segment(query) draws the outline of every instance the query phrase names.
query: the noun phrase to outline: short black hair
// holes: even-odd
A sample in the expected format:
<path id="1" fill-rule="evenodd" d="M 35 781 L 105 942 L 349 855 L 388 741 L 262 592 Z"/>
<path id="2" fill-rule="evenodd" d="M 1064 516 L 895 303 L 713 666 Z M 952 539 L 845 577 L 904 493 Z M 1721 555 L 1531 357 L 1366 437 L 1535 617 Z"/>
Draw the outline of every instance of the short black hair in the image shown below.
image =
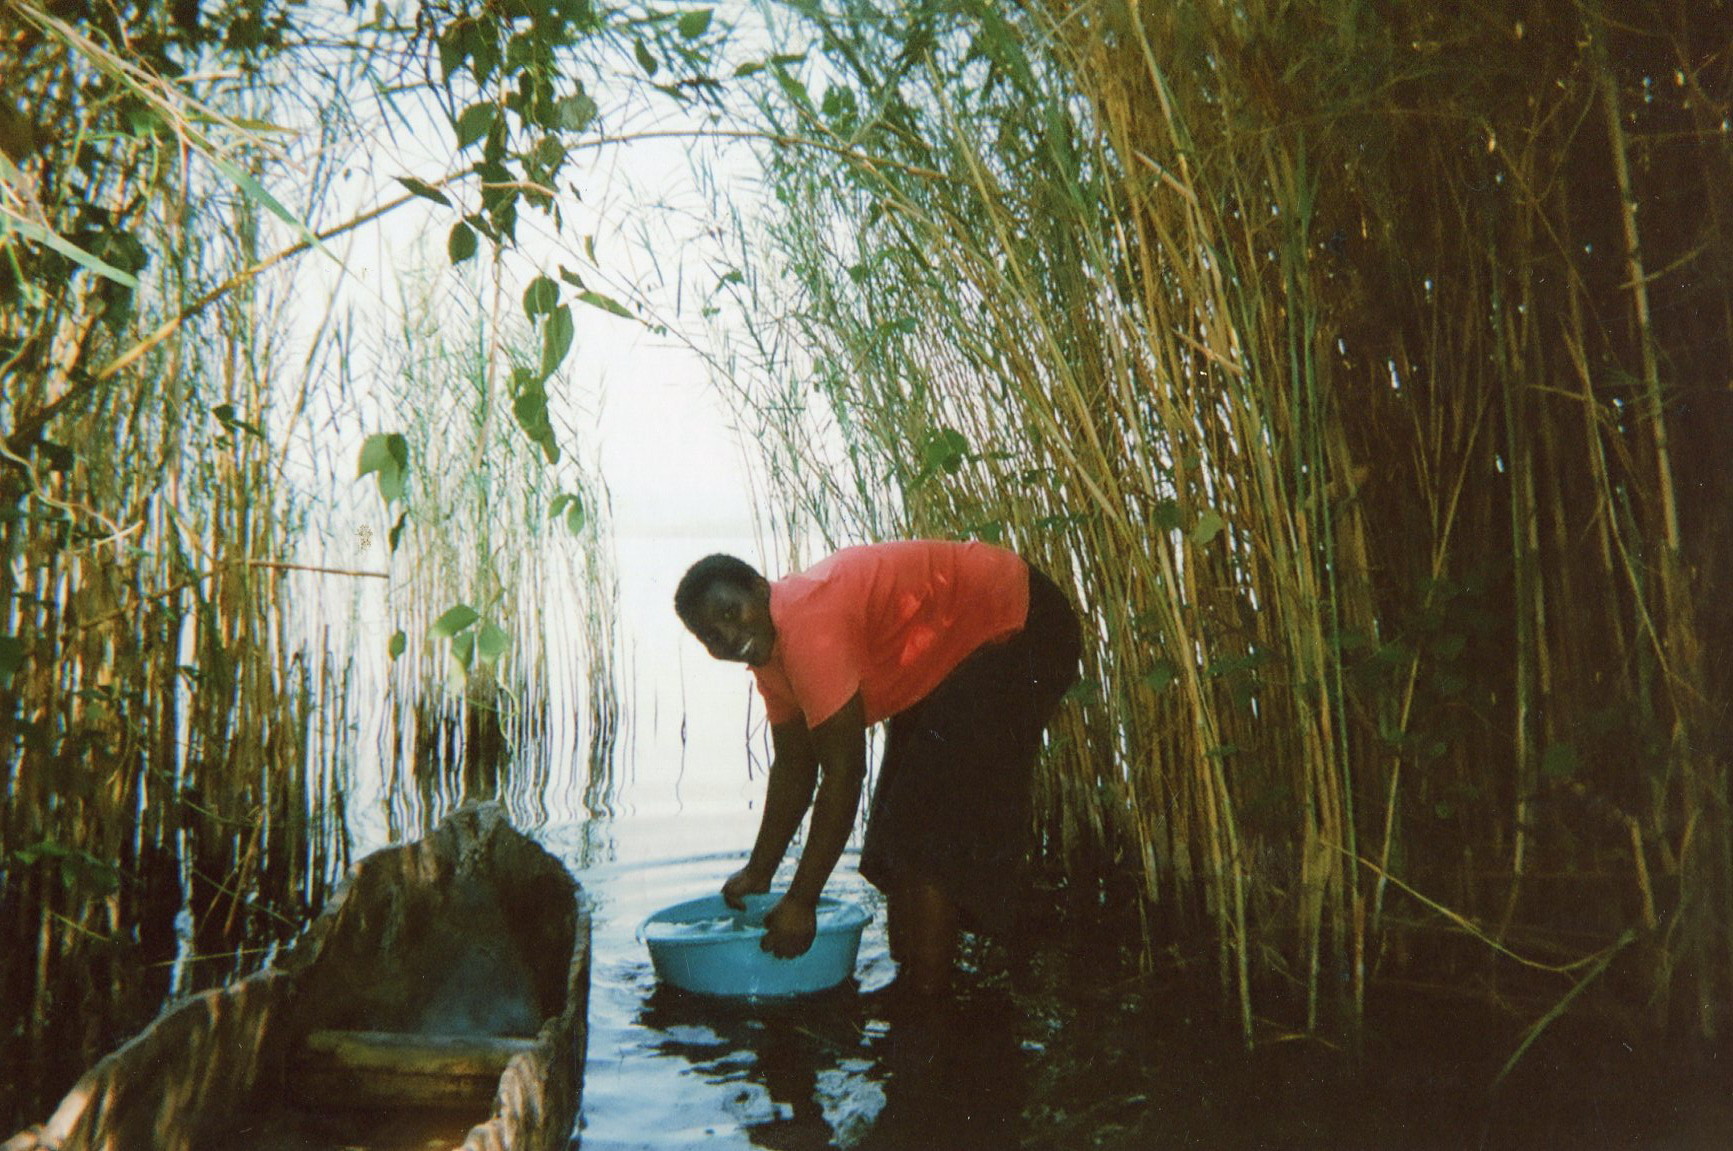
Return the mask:
<path id="1" fill-rule="evenodd" d="M 725 554 L 710 554 L 690 566 L 677 587 L 674 599 L 675 610 L 681 620 L 689 623 L 705 593 L 715 584 L 730 584 L 744 591 L 750 591 L 765 579 L 755 568 L 734 556 Z"/>

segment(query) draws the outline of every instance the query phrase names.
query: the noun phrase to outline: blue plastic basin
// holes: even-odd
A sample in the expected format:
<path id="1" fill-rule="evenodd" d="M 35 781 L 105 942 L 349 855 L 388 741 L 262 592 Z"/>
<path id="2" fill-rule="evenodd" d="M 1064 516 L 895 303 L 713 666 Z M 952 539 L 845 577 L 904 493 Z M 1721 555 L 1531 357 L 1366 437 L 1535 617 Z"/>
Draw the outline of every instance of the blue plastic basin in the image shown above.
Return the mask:
<path id="1" fill-rule="evenodd" d="M 646 944 L 659 979 L 690 992 L 733 997 L 778 997 L 811 993 L 834 987 L 852 975 L 864 926 L 872 919 L 870 913 L 853 903 L 822 896 L 816 908 L 817 930 L 811 949 L 794 959 L 780 959 L 761 949 L 764 916 L 781 896 L 777 894 L 748 896 L 743 912 L 728 907 L 719 893 L 675 905 L 649 916 L 638 929 L 638 938 Z"/>

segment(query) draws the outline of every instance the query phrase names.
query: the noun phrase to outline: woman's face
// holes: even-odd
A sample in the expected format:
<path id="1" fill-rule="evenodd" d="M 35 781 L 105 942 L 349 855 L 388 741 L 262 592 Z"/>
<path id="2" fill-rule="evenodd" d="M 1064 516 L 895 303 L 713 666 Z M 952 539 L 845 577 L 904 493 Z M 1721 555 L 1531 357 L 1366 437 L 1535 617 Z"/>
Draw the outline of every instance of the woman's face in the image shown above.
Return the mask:
<path id="1" fill-rule="evenodd" d="M 750 589 L 723 582 L 714 582 L 705 590 L 687 624 L 688 628 L 715 659 L 760 666 L 769 661 L 775 643 L 776 633 L 769 614 L 769 586 L 762 582 Z"/>

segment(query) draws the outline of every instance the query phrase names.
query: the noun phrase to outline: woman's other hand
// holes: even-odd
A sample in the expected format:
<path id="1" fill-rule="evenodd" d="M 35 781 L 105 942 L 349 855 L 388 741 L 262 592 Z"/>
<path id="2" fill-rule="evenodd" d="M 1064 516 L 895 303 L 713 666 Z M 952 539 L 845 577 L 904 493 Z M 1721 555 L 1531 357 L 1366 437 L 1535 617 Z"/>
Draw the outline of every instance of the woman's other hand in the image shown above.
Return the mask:
<path id="1" fill-rule="evenodd" d="M 746 896 L 768 892 L 772 876 L 760 874 L 749 866 L 736 872 L 726 880 L 721 890 L 725 902 L 728 906 L 737 910 L 744 910 Z"/>

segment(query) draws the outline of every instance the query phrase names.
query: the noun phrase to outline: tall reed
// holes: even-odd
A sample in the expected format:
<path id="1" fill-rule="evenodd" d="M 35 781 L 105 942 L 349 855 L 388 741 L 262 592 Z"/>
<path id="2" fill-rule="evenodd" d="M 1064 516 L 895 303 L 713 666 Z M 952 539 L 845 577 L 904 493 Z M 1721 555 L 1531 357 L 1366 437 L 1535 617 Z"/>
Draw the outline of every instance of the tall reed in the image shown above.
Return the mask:
<path id="1" fill-rule="evenodd" d="M 1711 593 L 1730 541 L 1714 510 L 1728 477 L 1673 441 L 1725 433 L 1733 415 L 1716 385 L 1733 359 L 1726 295 L 1730 63 L 1716 52 L 1727 11 L 1586 8 L 1569 18 L 1526 3 L 1398 13 L 1344 3 L 1171 6 L 1104 3 L 885 7 L 863 2 L 785 11 L 787 37 L 814 47 L 812 68 L 775 74 L 760 109 L 778 146 L 762 153 L 782 210 L 742 242 L 763 258 L 735 287 L 756 290 L 764 358 L 729 381 L 792 462 L 777 471 L 791 507 L 831 506 L 839 535 L 968 534 L 1006 539 L 1070 581 L 1094 624 L 1089 681 L 1042 776 L 1041 821 L 1056 866 L 1139 880 L 1152 941 L 1213 937 L 1222 980 L 1251 1038 L 1256 995 L 1318 1028 L 1359 1018 L 1369 980 L 1412 959 L 1442 973 L 1600 973 L 1633 931 L 1640 963 L 1614 967 L 1619 993 L 1702 1035 L 1718 1031 L 1732 969 L 1723 671 L 1703 658 L 1730 625 Z M 842 461 L 853 479 L 813 478 L 801 454 Z"/>
<path id="2" fill-rule="evenodd" d="M 528 826 L 549 820 L 548 790 L 559 778 L 581 787 L 610 774 L 605 749 L 619 723 L 614 625 L 618 610 L 608 546 L 606 489 L 590 465 L 574 408 L 566 408 L 560 431 L 567 447 L 556 469 L 509 419 L 508 380 L 529 361 L 530 334 L 498 306 L 499 267 L 445 281 L 406 281 L 395 315 L 402 325 L 372 365 L 386 386 L 369 404 L 402 429 L 412 461 L 404 497 L 383 508 L 372 495 L 346 513 L 369 525 L 394 577 L 380 605 L 390 628 L 369 635 L 375 665 L 389 643 L 389 716 L 380 756 L 394 828 L 422 828 L 463 798 L 499 798 Z M 476 618 L 455 630 L 439 625 L 451 610 L 468 608 Z M 602 757 L 580 774 L 573 767 L 585 748 Z"/>
<path id="3" fill-rule="evenodd" d="M 428 185 L 332 225 L 345 166 L 363 161 L 372 123 L 350 94 L 395 93 L 391 114 L 417 118 L 410 89 L 392 85 L 438 50 L 420 37 L 456 14 L 426 6 L 422 23 L 373 8 L 348 23 L 332 8 L 187 12 L 150 5 L 130 10 L 0 0 L 0 456 L 0 976 L 0 1124 L 22 1123 L 174 993 L 209 986 L 257 965 L 303 925 L 349 850 L 349 819 L 385 647 L 358 652 L 352 618 L 326 605 L 361 602 L 372 575 L 395 574 L 407 592 L 394 602 L 421 650 L 428 595 L 447 596 L 462 572 L 390 572 L 323 550 L 332 512 L 322 465 L 335 439 L 350 436 L 341 484 L 353 488 L 355 428 L 336 425 L 348 376 L 319 370 L 346 355 L 341 309 L 317 310 L 328 281 L 294 260 L 330 261 L 335 240 L 411 201 L 444 195 Z M 533 476 L 480 498 L 480 524 L 431 522 L 405 552 L 431 564 L 432 539 L 475 548 L 486 571 L 531 572 L 526 598 L 580 571 L 588 586 L 608 587 L 595 530 L 606 508 L 581 487 L 591 520 L 577 555 L 541 546 L 550 515 Z M 461 713 L 510 716 L 495 734 L 529 750 L 526 767 L 489 760 L 475 789 L 517 796 L 519 815 L 534 820 L 550 762 L 535 756 L 548 722 L 547 661 L 529 611 L 502 621 L 512 673 L 498 684 L 526 707 Z M 453 713 L 418 655 L 400 666 L 398 706 L 446 725 Z M 499 436 L 471 440 L 454 466 L 439 427 L 426 423 L 427 477 L 461 476 Z M 610 600 L 584 596 L 596 648 L 610 644 Z M 414 90 L 448 100 L 474 93 L 472 73 Z M 612 685 L 589 680 L 583 704 L 611 722 Z M 500 219 L 516 209 L 500 193 L 487 206 Z M 610 676 L 606 652 L 588 670 Z"/>
<path id="4" fill-rule="evenodd" d="M 202 291 L 205 275 L 225 276 L 258 260 L 263 231 L 254 203 L 175 165 L 172 137 L 143 128 L 101 147 L 113 107 L 70 98 L 76 84 L 102 84 L 102 60 L 51 40 L 9 43 L 50 118 L 29 159 L 43 217 L 137 278 L 136 288 L 82 271 L 49 249 L 8 248 L 11 279 L 4 309 L 6 466 L 0 600 L 18 661 L 0 688 L 7 804 L 0 818 L 0 930 L 7 940 L 0 975 L 11 1033 L 0 1113 L 59 1085 L 158 1005 L 168 989 L 203 986 L 258 963 L 257 950 L 290 933 L 323 891 L 322 842 L 302 771 L 312 687 L 306 666 L 284 642 L 276 600 L 298 533 L 271 440 L 285 401 L 271 387 L 280 336 L 269 286 L 250 282 L 179 325 L 174 338 L 140 343 Z M 71 177 L 82 163 L 89 187 Z"/>

